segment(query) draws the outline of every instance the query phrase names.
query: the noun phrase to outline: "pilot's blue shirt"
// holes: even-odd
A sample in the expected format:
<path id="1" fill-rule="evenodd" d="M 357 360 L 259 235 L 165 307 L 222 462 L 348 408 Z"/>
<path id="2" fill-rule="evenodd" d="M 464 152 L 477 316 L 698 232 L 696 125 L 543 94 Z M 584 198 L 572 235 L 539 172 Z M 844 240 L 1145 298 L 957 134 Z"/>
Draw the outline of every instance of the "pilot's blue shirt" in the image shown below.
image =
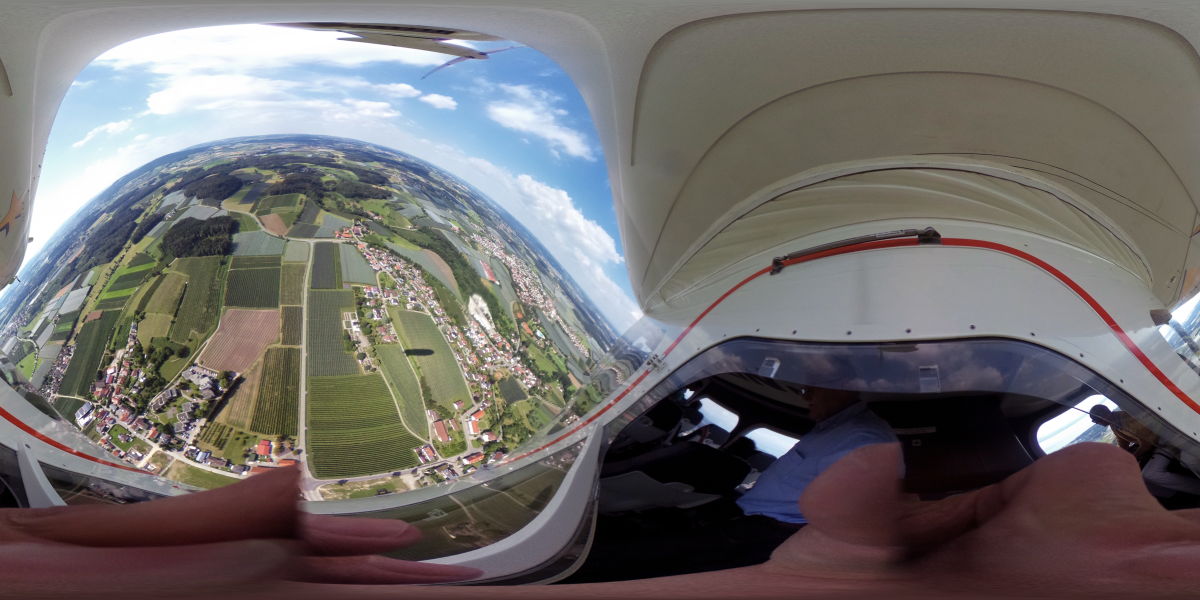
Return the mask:
<path id="1" fill-rule="evenodd" d="M 868 410 L 865 403 L 859 402 L 820 422 L 787 452 L 781 456 L 762 473 L 752 488 L 736 502 L 747 515 L 763 515 L 791 523 L 808 523 L 799 509 L 798 499 L 813 480 L 842 457 L 855 449 L 872 444 L 896 442 L 897 438 L 886 422 Z"/>

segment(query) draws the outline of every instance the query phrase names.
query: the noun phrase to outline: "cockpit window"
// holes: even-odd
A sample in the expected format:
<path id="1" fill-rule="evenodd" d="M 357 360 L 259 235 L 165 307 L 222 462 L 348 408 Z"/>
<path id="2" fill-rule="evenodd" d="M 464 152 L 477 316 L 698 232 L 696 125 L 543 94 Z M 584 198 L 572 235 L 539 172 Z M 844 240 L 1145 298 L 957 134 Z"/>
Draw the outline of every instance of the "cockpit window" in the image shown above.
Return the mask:
<path id="1" fill-rule="evenodd" d="M 702 427 L 710 424 L 726 431 L 733 431 L 736 427 L 739 419 L 737 414 L 714 400 L 707 397 L 699 398 L 699 411 L 703 419 L 696 427 Z"/>
<path id="2" fill-rule="evenodd" d="M 1089 412 L 1093 406 L 1101 405 L 1113 410 L 1119 410 L 1116 404 L 1102 396 L 1091 396 L 1039 425 L 1037 432 L 1037 442 L 1042 451 L 1048 454 L 1073 444 L 1084 442 L 1111 442 L 1113 438 L 1112 430 L 1107 426 L 1094 423 Z"/>
<path id="3" fill-rule="evenodd" d="M 538 513 L 571 461 L 562 461 L 497 500 L 484 490 L 460 491 L 489 481 L 511 481 L 511 461 L 547 447 L 556 434 L 593 408 L 649 355 L 653 327 L 626 339 L 618 337 L 640 317 L 628 284 L 599 140 L 579 92 L 558 65 L 528 46 L 482 33 L 415 25 L 296 23 L 215 27 L 165 33 L 129 42 L 100 55 L 71 85 L 51 135 L 35 201 L 27 264 L 0 303 L 0 373 L 48 415 L 82 432 L 67 445 L 85 444 L 111 462 L 202 489 L 226 485 L 271 469 L 298 464 L 305 472 L 305 500 L 409 506 L 402 494 L 438 488 L 462 503 L 501 506 L 522 491 L 523 511 L 505 513 L 484 524 L 473 510 L 447 530 L 458 548 L 466 538 L 495 539 Z M 105 485 L 73 481 L 65 470 L 51 479 L 72 497 L 110 496 Z M 454 517 L 457 504 L 436 507 Z"/>
<path id="4" fill-rule="evenodd" d="M 745 434 L 746 438 L 754 442 L 756 449 L 777 458 L 785 453 L 793 447 L 799 440 L 795 437 L 789 436 L 774 430 L 767 428 L 761 427 L 750 431 Z"/>

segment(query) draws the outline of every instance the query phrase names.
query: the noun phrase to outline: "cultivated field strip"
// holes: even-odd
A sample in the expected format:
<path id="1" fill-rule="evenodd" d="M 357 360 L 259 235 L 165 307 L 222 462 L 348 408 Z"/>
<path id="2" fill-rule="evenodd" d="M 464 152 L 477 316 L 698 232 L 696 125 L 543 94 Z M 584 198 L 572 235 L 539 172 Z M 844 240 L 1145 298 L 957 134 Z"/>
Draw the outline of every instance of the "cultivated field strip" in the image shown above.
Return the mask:
<path id="1" fill-rule="evenodd" d="M 399 395 L 397 399 L 400 409 L 401 416 L 409 429 L 424 438 L 428 436 L 428 421 L 426 417 L 426 410 L 419 383 L 403 347 L 398 344 L 376 345 L 376 353 L 381 365 L 382 371 L 395 392 Z"/>
<path id="2" fill-rule="evenodd" d="M 303 263 L 296 264 L 283 264 L 282 269 L 280 299 L 281 304 L 288 305 L 298 305 L 303 302 L 305 290 L 305 278 L 307 270 L 307 265 Z"/>
<path id="3" fill-rule="evenodd" d="M 230 270 L 243 269 L 264 268 L 279 267 L 281 263 L 281 256 L 236 256 L 231 259 Z"/>
<path id="4" fill-rule="evenodd" d="M 298 306 L 285 306 L 281 308 L 282 320 L 282 324 L 281 345 L 298 346 L 302 343 L 303 328 L 304 324 L 302 307 Z"/>
<path id="5" fill-rule="evenodd" d="M 244 372 L 257 360 L 267 346 L 276 342 L 279 337 L 280 316 L 278 310 L 250 310 L 230 307 L 222 318 L 219 327 L 206 346 L 199 360 L 204 365 L 220 371 L 226 370 Z"/>
<path id="6" fill-rule="evenodd" d="M 172 269 L 188 276 L 188 284 L 178 311 L 175 323 L 171 330 L 171 340 L 180 343 L 186 343 L 194 331 L 200 337 L 204 337 L 215 325 L 223 307 L 221 290 L 224 284 L 226 268 L 219 256 L 179 258 L 173 264 Z"/>
<path id="7" fill-rule="evenodd" d="M 263 360 L 263 371 L 250 429 L 254 431 L 271 435 L 296 435 L 298 430 L 297 426 L 299 405 L 299 379 L 301 355 L 301 348 L 290 348 L 272 347 L 267 350 Z"/>
<path id="8" fill-rule="evenodd" d="M 293 241 L 289 241 L 286 246 L 285 252 L 282 259 L 286 262 L 307 262 L 309 254 L 308 244 L 303 242 Z"/>
<path id="9" fill-rule="evenodd" d="M 245 269 L 238 269 L 229 271 L 225 302 L 229 306 L 253 308 L 273 308 L 279 306 L 280 284 L 281 269 L 277 268 Z"/>
<path id="10" fill-rule="evenodd" d="M 414 449 L 422 443 L 405 428 L 397 413 L 395 405 L 381 376 L 377 374 L 338 377 L 311 377 L 308 381 L 307 422 L 308 427 L 309 461 L 315 475 L 320 478 L 340 478 L 382 473 L 414 467 L 418 464 Z"/>
<path id="11" fill-rule="evenodd" d="M 100 318 L 83 323 L 76 341 L 75 353 L 63 377 L 59 393 L 80 396 L 86 395 L 94 381 L 102 356 L 120 315 L 118 311 L 110 311 L 102 314 Z"/>
<path id="12" fill-rule="evenodd" d="M 313 269 L 310 285 L 311 289 L 341 289 L 342 285 L 340 270 L 340 263 L 339 244 L 331 242 L 323 242 L 314 244 Z"/>
<path id="13" fill-rule="evenodd" d="M 433 401 L 451 411 L 453 403 L 458 400 L 469 403 L 471 399 L 470 393 L 459 366 L 446 340 L 428 314 L 402 310 L 397 307 L 388 306 L 388 311 L 408 353 L 419 373 L 427 381 Z"/>
<path id="14" fill-rule="evenodd" d="M 249 430 L 254 411 L 259 389 L 263 367 L 263 361 L 259 360 L 244 373 L 241 381 L 216 418 L 216 422 L 228 424 L 238 429 Z"/>
<path id="15" fill-rule="evenodd" d="M 361 372 L 356 361 L 345 348 L 345 333 L 342 320 L 342 312 L 353 310 L 354 304 L 353 292 L 346 290 L 327 291 L 319 290 L 309 291 L 307 318 L 308 334 L 306 344 L 308 354 L 307 371 L 309 376 L 353 375 Z"/>
<path id="16" fill-rule="evenodd" d="M 174 315 L 177 311 L 188 280 L 181 274 L 168 272 L 163 275 L 145 307 L 144 312 L 170 315 Z"/>
<path id="17" fill-rule="evenodd" d="M 377 285 L 376 273 L 367 262 L 359 250 L 350 244 L 340 244 L 340 264 L 343 282 L 371 285 Z"/>

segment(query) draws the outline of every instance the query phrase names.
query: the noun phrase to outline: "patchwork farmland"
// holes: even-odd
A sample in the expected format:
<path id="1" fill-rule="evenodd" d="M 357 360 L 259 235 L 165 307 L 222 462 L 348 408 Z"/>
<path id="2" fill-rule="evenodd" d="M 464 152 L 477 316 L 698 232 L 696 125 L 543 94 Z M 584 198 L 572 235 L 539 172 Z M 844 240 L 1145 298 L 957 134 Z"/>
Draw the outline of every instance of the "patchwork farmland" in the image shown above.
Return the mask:
<path id="1" fill-rule="evenodd" d="M 311 377 L 308 381 L 307 419 L 310 453 L 308 459 L 314 475 L 320 478 L 338 478 L 360 476 L 411 468 L 419 464 L 414 449 L 423 443 L 404 427 L 388 389 L 380 374 L 336 377 Z"/>
<path id="2" fill-rule="evenodd" d="M 279 337 L 280 316 L 278 310 L 250 310 L 230 307 L 225 313 L 216 332 L 209 341 L 199 359 L 201 364 L 220 371 L 225 370 L 243 372 L 253 364 L 267 346 L 277 341 Z"/>

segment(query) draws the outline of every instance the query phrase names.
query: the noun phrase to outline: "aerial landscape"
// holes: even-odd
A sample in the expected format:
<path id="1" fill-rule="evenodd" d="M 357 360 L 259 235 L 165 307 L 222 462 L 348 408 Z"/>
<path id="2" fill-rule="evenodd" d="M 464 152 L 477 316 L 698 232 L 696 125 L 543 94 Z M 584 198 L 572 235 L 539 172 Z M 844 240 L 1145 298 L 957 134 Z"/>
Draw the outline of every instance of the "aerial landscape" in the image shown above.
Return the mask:
<path id="1" fill-rule="evenodd" d="M 129 465 L 202 489 L 221 486 L 266 469 L 301 463 L 305 498 L 335 500 L 381 495 L 437 485 L 503 462 L 546 431 L 570 424 L 600 402 L 605 383 L 589 376 L 617 341 L 617 333 L 549 252 L 505 210 L 448 172 L 398 151 L 342 138 L 295 135 L 236 138 L 214 142 L 164 156 L 123 177 L 63 225 L 0 305 L 0 349 L 28 379 L 21 390 Z"/>

